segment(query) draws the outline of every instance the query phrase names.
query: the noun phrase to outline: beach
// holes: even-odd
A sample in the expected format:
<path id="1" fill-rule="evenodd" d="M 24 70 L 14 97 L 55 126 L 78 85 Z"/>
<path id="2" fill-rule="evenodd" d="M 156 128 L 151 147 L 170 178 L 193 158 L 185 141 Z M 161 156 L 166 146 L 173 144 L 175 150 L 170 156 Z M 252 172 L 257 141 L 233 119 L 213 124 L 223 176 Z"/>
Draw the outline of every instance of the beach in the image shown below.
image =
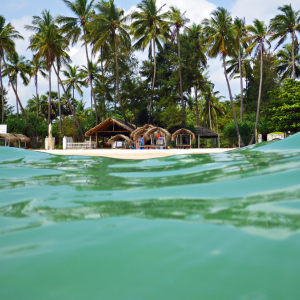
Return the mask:
<path id="1" fill-rule="evenodd" d="M 164 149 L 150 150 L 144 149 L 140 150 L 136 149 L 74 149 L 62 150 L 58 149 L 54 150 L 33 150 L 40 152 L 57 155 L 66 155 L 89 156 L 104 157 L 120 159 L 132 159 L 139 160 L 155 158 L 173 156 L 180 155 L 201 154 L 220 153 L 227 152 L 233 150 L 233 148 L 201 148 L 199 149 Z"/>

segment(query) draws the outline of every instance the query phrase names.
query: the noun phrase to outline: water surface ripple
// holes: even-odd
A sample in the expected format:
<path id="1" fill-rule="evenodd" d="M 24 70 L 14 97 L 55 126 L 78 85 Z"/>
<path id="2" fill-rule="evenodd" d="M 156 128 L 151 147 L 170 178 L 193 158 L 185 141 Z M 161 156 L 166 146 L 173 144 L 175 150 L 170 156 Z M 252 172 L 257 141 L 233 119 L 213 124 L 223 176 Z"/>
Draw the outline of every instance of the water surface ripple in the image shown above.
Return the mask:
<path id="1" fill-rule="evenodd" d="M 0 146 L 0 300 L 47 299 L 140 299 L 269 300 L 299 300 L 300 290 L 300 133 L 283 140 L 220 154 L 186 155 L 139 161 L 121 160 L 97 157 L 59 156 Z"/>

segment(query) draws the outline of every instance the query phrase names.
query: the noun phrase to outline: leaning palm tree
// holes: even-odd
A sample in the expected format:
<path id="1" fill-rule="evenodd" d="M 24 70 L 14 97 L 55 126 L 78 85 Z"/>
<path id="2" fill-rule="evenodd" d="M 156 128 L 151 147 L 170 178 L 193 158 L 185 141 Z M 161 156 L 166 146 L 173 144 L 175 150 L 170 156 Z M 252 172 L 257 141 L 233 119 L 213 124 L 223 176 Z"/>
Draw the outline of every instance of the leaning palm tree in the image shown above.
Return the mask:
<path id="1" fill-rule="evenodd" d="M 154 72 L 152 80 L 151 97 L 150 99 L 148 123 L 150 123 L 151 118 L 153 93 L 155 84 L 156 72 L 156 45 L 160 51 L 162 47 L 161 43 L 165 41 L 168 36 L 169 23 L 167 21 L 169 14 L 167 13 L 162 13 L 162 10 L 165 4 L 159 8 L 157 6 L 156 0 L 144 0 L 139 4 L 137 5 L 138 11 L 133 12 L 131 16 L 133 20 L 131 27 L 135 43 L 133 47 L 137 50 L 144 50 L 149 44 L 149 58 L 153 57 L 154 67 Z"/>
<path id="2" fill-rule="evenodd" d="M 226 57 L 234 55 L 234 49 L 238 48 L 236 37 L 237 33 L 233 26 L 232 22 L 232 18 L 227 10 L 220 7 L 213 11 L 210 19 L 204 19 L 202 23 L 204 27 L 203 29 L 208 43 L 208 55 L 211 57 L 216 57 L 220 54 L 222 58 L 223 62 L 224 73 L 227 84 L 235 125 L 238 137 L 240 137 L 239 129 L 236 116 L 231 89 L 230 86 L 226 70 Z M 241 141 L 242 145 L 244 143 Z"/>
<path id="3" fill-rule="evenodd" d="M 234 23 L 233 21 L 233 26 L 236 32 L 236 38 L 238 45 L 238 50 L 237 48 L 238 54 L 238 59 L 240 78 L 240 119 L 242 122 L 243 118 L 243 81 L 242 62 L 242 55 L 241 57 L 242 49 L 242 39 L 246 37 L 246 30 L 245 23 L 245 19 L 235 18 Z"/>
<path id="4" fill-rule="evenodd" d="M 295 72 L 295 78 L 300 78 L 300 55 L 298 47 L 295 47 L 294 52 L 292 49 L 292 44 L 286 44 L 283 48 L 276 53 L 276 61 L 274 62 L 275 68 L 278 74 L 281 76 L 280 79 L 281 82 L 287 78 L 291 78 L 294 76 L 293 73 L 293 69 Z M 294 62 L 294 69 L 293 66 L 293 60 Z M 294 59 L 293 56 L 293 52 L 294 54 Z"/>
<path id="5" fill-rule="evenodd" d="M 263 75 L 263 55 L 266 49 L 266 46 L 271 47 L 271 44 L 268 38 L 270 32 L 268 26 L 262 21 L 255 19 L 253 25 L 247 26 L 247 29 L 250 35 L 250 36 L 242 40 L 245 42 L 250 44 L 249 45 L 246 50 L 246 53 L 252 53 L 254 49 L 256 55 L 260 51 L 260 78 L 259 91 L 257 109 L 256 119 L 254 133 L 249 144 L 252 144 L 256 135 L 256 131 L 257 129 L 260 111 L 261 95 L 262 91 Z"/>
<path id="6" fill-rule="evenodd" d="M 99 13 L 93 17 L 90 28 L 90 36 L 97 36 L 97 40 L 94 44 L 98 46 L 105 45 L 108 41 L 114 51 L 116 71 L 116 86 L 119 103 L 121 108 L 123 117 L 125 122 L 127 122 L 125 112 L 121 98 L 119 87 L 119 78 L 118 51 L 120 44 L 127 50 L 129 50 L 131 46 L 131 40 L 128 31 L 129 27 L 126 23 L 128 19 L 128 17 L 124 15 L 124 10 L 121 8 L 119 8 L 115 5 L 114 0 L 110 0 L 106 1 L 102 0 L 103 1 L 98 2 L 95 6 Z"/>
<path id="7" fill-rule="evenodd" d="M 16 97 L 21 109 L 23 115 L 29 128 L 31 134 L 33 138 L 35 138 L 35 134 L 29 121 L 23 107 L 16 90 L 14 84 L 13 80 L 10 75 L 6 61 L 5 57 L 5 53 L 15 53 L 15 45 L 14 40 L 17 39 L 23 39 L 23 38 L 15 28 L 9 23 L 5 25 L 6 20 L 5 19 L 1 14 L 0 16 L 0 60 L 2 59 L 6 71 L 10 82 Z"/>
<path id="8" fill-rule="evenodd" d="M 46 71 L 45 73 L 46 67 L 45 60 L 42 59 L 36 60 L 33 59 L 31 62 L 31 77 L 34 77 L 34 82 L 36 89 L 36 99 L 38 99 L 39 98 L 38 93 L 38 75 L 40 74 L 43 78 L 47 78 L 47 76 Z M 36 107 L 37 115 L 38 117 L 39 111 L 39 101 L 36 102 Z"/>
<path id="9" fill-rule="evenodd" d="M 285 5 L 277 8 L 283 13 L 277 15 L 271 20 L 270 25 L 270 29 L 272 36 L 270 39 L 270 41 L 280 38 L 277 44 L 275 49 L 279 47 L 287 39 L 288 35 L 291 35 L 292 41 L 292 49 L 291 47 L 292 53 L 292 77 L 295 81 L 296 76 L 295 61 L 295 45 L 297 39 L 296 32 L 300 32 L 300 11 L 293 11 L 291 4 Z"/>
<path id="10" fill-rule="evenodd" d="M 57 22 L 63 25 L 60 30 L 64 34 L 66 34 L 66 37 L 71 43 L 73 45 L 78 42 L 79 39 L 82 38 L 84 42 L 85 50 L 86 54 L 87 66 L 89 77 L 91 76 L 89 68 L 89 63 L 90 61 L 88 52 L 87 41 L 87 35 L 88 31 L 87 29 L 87 25 L 91 19 L 94 14 L 93 6 L 94 0 L 88 1 L 90 0 L 76 0 L 73 2 L 66 0 L 62 0 L 67 6 L 70 10 L 76 17 L 57 16 Z M 94 101 L 95 112 L 96 124 L 98 124 L 97 104 L 91 78 L 89 81 L 91 90 L 92 97 Z"/>
<path id="11" fill-rule="evenodd" d="M 16 91 L 18 92 L 18 79 L 19 75 L 22 80 L 24 85 L 26 86 L 29 84 L 30 78 L 29 80 L 30 72 L 30 66 L 28 62 L 23 55 L 20 56 L 16 53 L 12 53 L 7 55 L 7 71 L 9 72 L 15 86 Z M 16 104 L 17 116 L 19 119 L 19 113 L 18 102 L 16 98 Z M 6 69 L 3 73 L 3 77 L 7 76 L 7 74 Z"/>
<path id="12" fill-rule="evenodd" d="M 175 39 L 176 36 L 177 40 L 178 49 L 179 67 L 179 72 L 180 92 L 181 101 L 182 109 L 183 121 L 183 125 L 184 129 L 186 127 L 186 123 L 185 108 L 183 96 L 182 81 L 181 61 L 180 36 L 180 29 L 185 27 L 185 24 L 189 22 L 190 20 L 185 16 L 185 12 L 183 13 L 178 9 L 173 6 L 170 7 L 169 15 L 170 21 L 173 28 L 171 36 L 171 41 L 172 43 Z"/>

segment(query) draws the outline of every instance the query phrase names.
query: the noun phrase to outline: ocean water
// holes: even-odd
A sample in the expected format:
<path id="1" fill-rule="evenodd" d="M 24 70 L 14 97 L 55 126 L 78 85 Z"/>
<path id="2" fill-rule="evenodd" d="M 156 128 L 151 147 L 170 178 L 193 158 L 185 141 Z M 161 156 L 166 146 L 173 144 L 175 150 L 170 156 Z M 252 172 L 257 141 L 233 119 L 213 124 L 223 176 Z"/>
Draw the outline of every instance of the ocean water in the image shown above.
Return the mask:
<path id="1" fill-rule="evenodd" d="M 0 300 L 95 299 L 147 300 L 152 299 L 255 300 L 300 300 L 300 133 L 287 139 L 221 154 L 189 155 L 138 161 L 126 161 L 99 157 L 57 156 L 17 149 L 0 147 Z"/>

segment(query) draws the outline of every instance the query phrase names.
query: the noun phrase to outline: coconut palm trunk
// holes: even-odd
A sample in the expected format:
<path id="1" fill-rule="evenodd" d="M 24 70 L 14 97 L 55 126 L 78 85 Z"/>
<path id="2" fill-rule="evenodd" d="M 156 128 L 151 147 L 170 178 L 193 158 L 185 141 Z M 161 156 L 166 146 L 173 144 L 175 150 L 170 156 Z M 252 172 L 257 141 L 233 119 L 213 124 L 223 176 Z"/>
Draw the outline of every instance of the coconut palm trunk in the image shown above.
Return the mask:
<path id="1" fill-rule="evenodd" d="M 203 97 L 201 97 L 201 105 L 203 120 L 203 127 L 206 128 L 205 122 L 206 124 L 204 111 L 203 102 Z"/>
<path id="2" fill-rule="evenodd" d="M 114 38 L 115 52 L 116 68 L 116 85 L 118 97 L 120 108 L 121 106 L 122 113 L 125 123 L 127 123 L 126 118 L 125 112 L 124 109 L 121 98 L 119 88 L 119 80 L 118 63 L 117 46 L 116 38 L 116 34 L 114 31 Z"/>
<path id="3" fill-rule="evenodd" d="M 83 140 L 84 140 L 84 135 L 81 127 L 80 124 L 77 119 L 74 111 L 68 97 L 67 93 L 60 77 L 59 74 L 56 69 L 54 65 L 53 67 L 55 72 L 59 80 L 60 84 L 63 89 L 64 93 L 66 99 L 70 110 L 77 125 L 78 129 L 79 129 Z"/>
<path id="4" fill-rule="evenodd" d="M 36 90 L 36 102 L 37 116 L 38 118 L 39 108 L 39 104 L 38 89 L 38 76 L 36 73 L 34 79 Z"/>
<path id="5" fill-rule="evenodd" d="M 49 71 L 49 90 L 48 105 L 48 125 L 50 124 L 51 116 L 51 66 L 50 64 Z"/>
<path id="6" fill-rule="evenodd" d="M 240 121 L 243 121 L 243 82 L 242 65 L 241 50 L 241 46 L 239 41 L 238 57 L 239 61 L 240 83 L 240 94 Z"/>
<path id="7" fill-rule="evenodd" d="M 261 43 L 260 56 L 260 76 L 259 93 L 258 98 L 257 111 L 255 125 L 254 133 L 249 144 L 250 145 L 253 143 L 256 135 L 258 124 L 260 111 L 261 97 L 262 90 L 263 74 L 263 43 Z"/>
<path id="8" fill-rule="evenodd" d="M 101 46 L 100 49 L 101 66 L 102 80 L 102 85 L 103 83 L 104 76 L 103 61 L 103 46 Z M 102 105 L 102 111 L 103 109 L 102 117 L 102 121 L 105 121 L 106 117 L 106 110 L 105 101 L 105 97 L 103 94 Z"/>
<path id="9" fill-rule="evenodd" d="M 2 56 L 3 62 L 10 82 L 14 92 L 17 100 L 20 106 L 22 113 L 29 128 L 29 130 L 31 134 L 32 138 L 34 138 L 36 137 L 31 125 L 28 119 L 23 107 L 19 98 L 17 92 L 9 74 L 8 69 L 4 56 Z"/>
<path id="10" fill-rule="evenodd" d="M 154 89 L 156 73 L 156 62 L 155 45 L 155 40 L 154 38 L 152 39 L 153 45 L 153 51 L 154 67 L 154 71 L 152 83 L 151 94 L 149 109 L 148 125 L 149 123 L 150 125 L 151 117 L 152 109 L 152 105 Z"/>
<path id="11" fill-rule="evenodd" d="M 294 48 L 295 42 L 295 33 L 293 30 L 292 35 L 292 64 L 293 80 L 297 79 L 296 78 L 295 69 L 295 48 L 294 50 L 295 46 Z"/>
<path id="12" fill-rule="evenodd" d="M 225 55 L 223 52 L 222 57 L 223 61 L 224 73 L 226 80 L 229 93 L 231 105 L 232 107 L 233 114 L 236 130 L 238 139 L 240 137 L 240 141 L 242 145 L 243 144 L 242 139 L 240 136 L 237 120 L 233 100 L 230 86 L 226 70 L 225 59 Z"/>
<path id="13" fill-rule="evenodd" d="M 4 124 L 5 113 L 4 112 L 4 91 L 2 77 L 2 60 L 0 55 L 0 77 L 1 89 L 2 105 L 2 124 Z"/>
<path id="14" fill-rule="evenodd" d="M 196 83 L 194 88 L 195 94 L 196 110 L 196 125 L 199 126 L 199 114 L 198 107 L 197 92 L 197 83 Z"/>
<path id="15" fill-rule="evenodd" d="M 179 28 L 177 31 L 177 37 L 178 49 L 179 67 L 179 71 L 180 89 L 180 93 L 182 109 L 183 122 L 183 126 L 184 128 L 186 127 L 186 123 L 185 106 L 183 96 L 182 79 L 181 64 L 180 41 Z"/>
<path id="16" fill-rule="evenodd" d="M 61 102 L 60 91 L 60 87 L 59 78 L 57 77 L 58 94 L 59 111 L 59 121 L 60 135 L 62 132 L 62 128 L 61 111 Z M 59 75 L 60 70 L 60 66 L 58 60 L 57 63 L 57 71 Z M 59 145 L 61 145 L 61 137 L 59 140 Z"/>
<path id="17" fill-rule="evenodd" d="M 19 114 L 18 101 L 16 96 L 16 106 L 17 114 L 17 118 L 19 118 Z M 17 83 L 18 78 L 17 77 L 17 73 L 16 76 L 16 87 L 15 85 L 16 91 L 18 91 L 17 86 L 18 88 Z"/>
<path id="18" fill-rule="evenodd" d="M 98 118 L 97 107 L 96 100 L 95 96 L 92 82 L 92 78 L 90 70 L 89 59 L 87 45 L 86 39 L 85 37 L 84 41 L 86 53 L 87 64 L 87 68 L 89 77 L 89 81 L 91 90 L 92 97 L 94 102 L 95 112 L 96 125 L 97 123 L 98 125 Z M 84 30 L 84 35 L 86 35 L 86 33 Z"/>

